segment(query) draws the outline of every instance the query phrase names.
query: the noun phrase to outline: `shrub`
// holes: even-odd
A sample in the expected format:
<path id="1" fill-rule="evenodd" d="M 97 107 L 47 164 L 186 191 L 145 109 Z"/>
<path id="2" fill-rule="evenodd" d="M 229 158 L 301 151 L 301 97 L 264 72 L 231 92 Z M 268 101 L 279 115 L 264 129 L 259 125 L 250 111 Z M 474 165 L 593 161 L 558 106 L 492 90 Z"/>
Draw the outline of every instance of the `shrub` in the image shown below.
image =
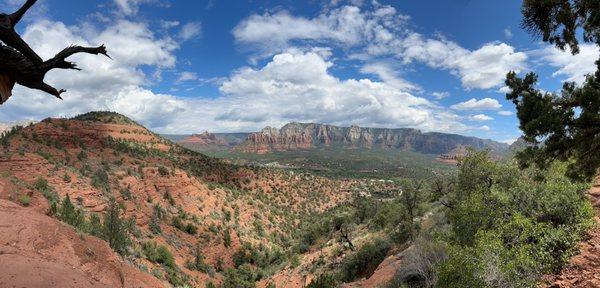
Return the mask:
<path id="1" fill-rule="evenodd" d="M 187 275 L 182 275 L 178 269 L 166 268 L 165 269 L 166 273 L 167 273 L 166 277 L 168 282 L 172 284 L 175 287 L 184 287 L 186 284 L 188 280 L 186 276 Z"/>
<path id="2" fill-rule="evenodd" d="M 226 270 L 223 279 L 222 288 L 252 288 L 256 287 L 255 281 L 257 280 L 257 276 L 254 269 L 251 265 L 245 264 L 236 269 L 230 268 Z"/>
<path id="3" fill-rule="evenodd" d="M 282 263 L 285 259 L 285 255 L 279 247 L 275 246 L 271 248 L 268 247 L 263 244 L 261 244 L 256 247 L 249 243 L 243 243 L 239 250 L 234 253 L 232 257 L 235 266 L 239 267 L 245 264 L 251 264 L 256 266 L 260 268 L 264 268 L 268 267 L 272 265 L 277 265 Z"/>
<path id="4" fill-rule="evenodd" d="M 478 270 L 481 268 L 477 266 L 477 259 L 473 254 L 474 252 L 472 248 L 465 247 L 467 248 L 456 248 L 450 249 L 449 259 L 441 264 L 437 269 L 438 279 L 437 287 L 457 288 L 470 287 L 487 287 L 483 281 L 478 275 Z"/>
<path id="5" fill-rule="evenodd" d="M 545 172 L 533 168 L 520 170 L 514 162 L 494 162 L 488 159 L 486 152 L 471 152 L 461 163 L 454 190 L 449 195 L 450 204 L 453 208 L 447 211 L 452 229 L 447 238 L 450 242 L 449 259 L 440 265 L 438 271 L 439 287 L 534 287 L 541 275 L 560 269 L 575 249 L 576 243 L 580 240 L 592 223 L 593 209 L 583 194 L 589 185 L 570 181 L 566 176 L 567 163 L 554 162 Z"/>
<path id="6" fill-rule="evenodd" d="M 312 280 L 306 287 L 307 288 L 333 288 L 337 287 L 335 279 L 331 274 L 322 274 Z"/>
<path id="7" fill-rule="evenodd" d="M 384 287 L 391 288 L 401 287 L 404 285 L 408 287 L 433 287 L 437 282 L 436 268 L 447 259 L 447 253 L 445 245 L 428 238 L 418 238 L 415 242 L 412 247 L 405 250 L 403 265 L 397 270 L 393 279 Z"/>
<path id="8" fill-rule="evenodd" d="M 342 280 L 346 282 L 350 282 L 364 276 L 370 276 L 384 259 L 388 251 L 392 247 L 388 241 L 381 238 L 378 238 L 365 244 L 354 254 L 347 257 L 342 264 L 341 275 Z"/>
<path id="9" fill-rule="evenodd" d="M 231 236 L 230 229 L 226 228 L 223 235 L 224 245 L 226 247 L 231 247 L 232 241 Z"/>
<path id="10" fill-rule="evenodd" d="M 29 206 L 30 204 L 30 200 L 31 200 L 29 196 L 27 194 L 23 194 L 19 196 L 19 202 L 24 206 Z"/>
<path id="11" fill-rule="evenodd" d="M 1 133 L 0 136 L 0 143 L 3 147 L 7 148 L 10 144 L 10 139 L 15 136 L 21 134 L 23 127 L 19 125 L 15 126 L 14 126 L 7 131 Z"/>
<path id="12" fill-rule="evenodd" d="M 92 235 L 102 238 L 103 236 L 103 229 L 100 217 L 96 214 L 92 214 L 89 219 L 89 233 Z"/>
<path id="13" fill-rule="evenodd" d="M 106 171 L 102 169 L 98 169 L 92 176 L 92 186 L 96 188 L 104 190 L 105 192 L 109 192 L 110 190 L 109 181 L 109 177 Z"/>
<path id="14" fill-rule="evenodd" d="M 183 231 L 184 229 L 184 225 L 180 218 L 178 217 L 172 217 L 172 226 L 178 229 Z"/>
<path id="15" fill-rule="evenodd" d="M 200 272 L 208 273 L 209 269 L 209 267 L 204 261 L 204 257 L 201 250 L 199 245 L 197 245 L 194 251 L 194 260 L 187 263 L 186 262 L 186 267 L 191 270 L 202 271 Z"/>
<path id="16" fill-rule="evenodd" d="M 33 185 L 33 188 L 42 194 L 48 201 L 53 202 L 57 202 L 59 199 L 58 195 L 52 188 L 48 183 L 46 179 L 42 177 L 38 177 Z"/>
<path id="17" fill-rule="evenodd" d="M 167 200 L 168 201 L 170 205 L 174 206 L 176 204 L 174 199 L 170 193 L 169 191 L 166 191 L 164 195 L 163 194 L 163 198 Z"/>
<path id="18" fill-rule="evenodd" d="M 176 264 L 173 256 L 166 246 L 161 245 L 159 246 L 154 242 L 147 242 L 142 245 L 142 250 L 148 260 L 152 262 L 160 264 L 164 267 L 166 274 L 167 281 L 169 281 L 173 286 L 178 287 L 184 286 L 189 280 L 187 276 L 182 274 L 179 268 Z"/>
<path id="19" fill-rule="evenodd" d="M 185 232 L 191 235 L 195 235 L 197 232 L 197 228 L 194 224 L 190 223 L 186 224 L 183 230 Z"/>
<path id="20" fill-rule="evenodd" d="M 131 189 L 130 186 L 128 186 L 126 187 L 121 189 L 120 192 L 124 200 L 128 200 L 132 199 Z"/>
<path id="21" fill-rule="evenodd" d="M 167 168 L 166 167 L 161 165 L 162 166 L 158 166 L 158 171 L 161 176 L 165 176 L 169 175 L 169 172 Z"/>
<path id="22" fill-rule="evenodd" d="M 75 207 L 72 203 L 68 194 L 67 194 L 63 200 L 61 204 L 60 209 L 58 209 L 58 217 L 60 220 L 77 228 L 83 227 L 85 223 L 85 218 L 83 212 Z"/>
<path id="23" fill-rule="evenodd" d="M 161 210 L 159 206 L 155 206 L 153 210 L 153 213 L 150 220 L 149 227 L 150 231 L 154 234 L 158 235 L 162 233 L 162 230 L 160 226 L 161 212 Z"/>
<path id="24" fill-rule="evenodd" d="M 142 249 L 148 260 L 152 262 L 164 265 L 166 267 L 174 269 L 177 268 L 174 258 L 168 248 L 162 245 L 158 246 L 155 242 L 147 242 L 142 245 Z"/>
<path id="25" fill-rule="evenodd" d="M 82 161 L 88 158 L 87 153 L 83 150 L 78 153 L 77 158 L 80 161 Z"/>

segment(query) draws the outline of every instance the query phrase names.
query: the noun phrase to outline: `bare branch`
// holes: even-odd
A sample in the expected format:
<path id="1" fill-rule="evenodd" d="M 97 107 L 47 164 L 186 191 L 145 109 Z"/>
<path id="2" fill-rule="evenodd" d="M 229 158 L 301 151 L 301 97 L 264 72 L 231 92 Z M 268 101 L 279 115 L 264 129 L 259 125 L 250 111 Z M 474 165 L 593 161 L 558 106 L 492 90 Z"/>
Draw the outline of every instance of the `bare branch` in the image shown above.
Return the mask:
<path id="1" fill-rule="evenodd" d="M 454 207 L 453 205 L 443 202 L 445 201 L 440 200 L 439 203 L 448 208 L 453 209 Z"/>
<path id="2" fill-rule="evenodd" d="M 104 45 L 97 47 L 91 47 L 71 46 L 59 52 L 56 56 L 49 60 L 43 63 L 43 69 L 46 71 L 57 68 L 60 69 L 69 69 L 80 70 L 75 63 L 65 61 L 65 59 L 77 53 L 84 53 L 98 55 L 100 54 L 112 59 L 108 54 Z"/>
<path id="3" fill-rule="evenodd" d="M 0 14 L 0 41 L 4 42 L 7 45 L 15 49 L 33 62 L 37 64 L 41 64 L 43 62 L 42 58 L 33 51 L 30 47 L 17 33 L 14 28 L 28 9 L 35 4 L 36 0 L 28 0 L 18 11 L 10 15 Z"/>
<path id="4" fill-rule="evenodd" d="M 66 61 L 67 58 L 77 53 L 84 53 L 97 55 L 101 54 L 110 58 L 104 45 L 97 47 L 87 47 L 75 46 L 67 47 L 50 60 L 44 62 L 19 35 L 14 28 L 26 13 L 38 0 L 27 0 L 20 9 L 12 14 L 8 15 L 0 13 L 0 104 L 6 101 L 12 94 L 12 89 L 15 83 L 17 83 L 26 87 L 43 91 L 61 99 L 61 94 L 67 91 L 62 89 L 59 90 L 45 83 L 44 79 L 47 72 L 53 69 L 67 69 L 80 70 L 75 63 Z"/>
<path id="5" fill-rule="evenodd" d="M 38 0 L 27 0 L 25 4 L 18 10 L 9 16 L 11 23 L 12 28 L 14 28 L 19 21 L 20 23 L 20 21 L 23 16 L 37 1 Z"/>

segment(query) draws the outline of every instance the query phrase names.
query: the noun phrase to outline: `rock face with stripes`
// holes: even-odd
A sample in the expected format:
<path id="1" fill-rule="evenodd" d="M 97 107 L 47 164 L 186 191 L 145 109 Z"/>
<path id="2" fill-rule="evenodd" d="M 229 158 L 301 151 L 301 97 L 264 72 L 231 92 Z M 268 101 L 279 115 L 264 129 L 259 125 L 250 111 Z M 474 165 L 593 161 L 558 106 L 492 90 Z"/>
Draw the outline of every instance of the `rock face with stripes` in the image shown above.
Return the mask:
<path id="1" fill-rule="evenodd" d="M 451 134 L 431 132 L 422 132 L 416 129 L 408 128 L 365 128 L 354 125 L 350 127 L 342 127 L 324 124 L 306 123 L 288 123 L 280 129 L 267 127 L 260 131 L 249 135 L 244 142 L 238 145 L 237 149 L 245 152 L 264 153 L 271 151 L 281 151 L 307 149 L 323 147 L 335 147 L 354 148 L 411 150 L 421 153 L 430 154 L 447 154 L 469 147 L 476 149 L 489 149 L 497 153 L 505 153 L 508 149 L 508 145 L 490 140 Z"/>

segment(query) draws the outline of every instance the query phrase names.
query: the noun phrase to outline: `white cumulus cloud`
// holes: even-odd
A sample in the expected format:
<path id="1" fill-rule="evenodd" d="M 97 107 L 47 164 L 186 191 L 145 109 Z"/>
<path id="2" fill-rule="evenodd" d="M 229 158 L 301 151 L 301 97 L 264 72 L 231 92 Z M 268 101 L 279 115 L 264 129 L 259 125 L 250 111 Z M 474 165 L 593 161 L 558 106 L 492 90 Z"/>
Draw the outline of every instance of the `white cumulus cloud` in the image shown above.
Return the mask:
<path id="1" fill-rule="evenodd" d="M 183 25 L 180 30 L 178 36 L 181 40 L 186 41 L 190 40 L 197 37 L 201 35 L 202 31 L 202 26 L 200 22 L 191 22 Z"/>
<path id="2" fill-rule="evenodd" d="M 182 82 L 189 81 L 198 80 L 198 77 L 196 73 L 195 72 L 183 71 L 185 72 L 181 72 L 177 80 L 177 82 Z"/>
<path id="3" fill-rule="evenodd" d="M 510 116 L 514 114 L 513 112 L 505 110 L 500 110 L 502 111 L 499 111 L 496 113 L 502 116 Z"/>
<path id="4" fill-rule="evenodd" d="M 470 100 L 452 105 L 451 108 L 457 110 L 496 110 L 501 108 L 502 106 L 496 99 L 486 98 L 478 100 L 474 98 L 470 99 Z"/>
<path id="5" fill-rule="evenodd" d="M 432 96 L 435 98 L 439 100 L 450 96 L 450 93 L 446 91 L 442 91 L 444 92 L 434 92 L 433 91 Z"/>
<path id="6" fill-rule="evenodd" d="M 261 68 L 244 67 L 232 72 L 228 78 L 219 80 L 221 95 L 214 98 L 187 98 L 153 92 L 147 86 L 151 84 L 145 68 L 172 69 L 178 63 L 174 53 L 179 48 L 178 43 L 168 36 L 159 36 L 142 23 L 121 20 L 103 29 L 97 29 L 90 25 L 67 26 L 60 22 L 43 20 L 25 26 L 24 38 L 45 59 L 71 44 L 96 46 L 105 42 L 113 59 L 92 55 L 76 55 L 71 59 L 79 64 L 83 71 L 54 70 L 47 75 L 47 82 L 55 87 L 68 89 L 64 102 L 42 92 L 17 86 L 13 97 L 0 108 L 0 120 L 39 119 L 51 116 L 72 116 L 92 110 L 110 110 L 122 113 L 159 132 L 172 133 L 189 133 L 203 130 L 220 131 L 255 131 L 266 125 L 281 125 L 290 121 L 310 121 L 344 125 L 357 124 L 365 126 L 400 127 L 414 127 L 429 131 L 460 132 L 477 129 L 461 123 L 462 118 L 447 109 L 409 92 L 409 88 L 396 84 L 397 77 L 385 77 L 386 70 L 371 70 L 380 74 L 381 81 L 366 79 L 339 79 L 328 71 L 333 65 L 326 50 L 316 49 L 306 51 L 294 49 L 276 55 Z M 193 72 L 179 74 L 182 80 L 196 78 Z"/>
<path id="7" fill-rule="evenodd" d="M 600 56 L 600 52 L 597 46 L 593 44 L 584 43 L 579 45 L 580 51 L 578 54 L 574 55 L 571 54 L 570 50 L 563 51 L 553 46 L 548 46 L 540 50 L 535 50 L 532 54 L 540 57 L 541 60 L 553 67 L 558 68 L 552 75 L 556 77 L 562 76 L 567 81 L 573 81 L 579 83 L 583 83 L 586 75 L 594 73 L 597 69 L 595 62 Z"/>
<path id="8" fill-rule="evenodd" d="M 510 27 L 508 27 L 503 30 L 505 38 L 508 39 L 512 39 L 513 35 L 512 31 Z"/>
<path id="9" fill-rule="evenodd" d="M 65 100 L 61 101 L 42 92 L 17 86 L 11 99 L 0 108 L 0 118 L 4 121 L 14 119 L 38 119 L 51 116 L 70 116 L 92 110 L 114 110 L 125 113 L 152 127 L 160 127 L 166 118 L 170 118 L 170 113 L 179 110 L 183 105 L 169 96 L 155 94 L 144 87 L 148 82 L 147 77 L 143 71 L 142 67 L 173 68 L 176 62 L 174 51 L 178 49 L 177 43 L 168 37 L 159 38 L 144 24 L 120 20 L 102 30 L 97 30 L 90 25 L 83 25 L 79 27 L 71 27 L 59 22 L 41 20 L 27 26 L 23 34 L 24 38 L 44 59 L 48 59 L 64 48 L 74 44 L 85 46 L 96 46 L 105 43 L 112 60 L 102 56 L 78 54 L 69 59 L 78 64 L 82 71 L 52 70 L 46 77 L 46 82 L 55 87 L 67 89 L 67 93 L 63 94 Z"/>
<path id="10" fill-rule="evenodd" d="M 487 115 L 483 114 L 477 114 L 469 117 L 469 120 L 474 121 L 482 122 L 483 121 L 488 121 L 493 120 L 493 118 Z"/>
<path id="11" fill-rule="evenodd" d="M 378 57 L 394 58 L 401 63 L 408 64 L 416 61 L 437 69 L 447 70 L 460 79 L 463 86 L 468 89 L 487 89 L 499 86 L 503 83 L 506 73 L 512 70 L 518 72 L 524 69 L 527 58 L 527 53 L 518 52 L 510 45 L 503 43 L 488 43 L 475 50 L 470 50 L 442 37 L 429 38 L 412 30 L 407 24 L 409 17 L 399 13 L 394 7 L 375 4 L 370 9 L 353 6 L 344 6 L 331 10 L 327 10 L 312 18 L 296 16 L 287 11 L 281 11 L 274 13 L 254 14 L 241 21 L 233 30 L 236 41 L 246 47 L 254 47 L 260 55 L 265 56 L 276 54 L 292 46 L 314 45 L 316 43 L 339 47 L 348 52 L 351 58 L 367 61 L 377 61 Z"/>
<path id="12" fill-rule="evenodd" d="M 446 131 L 451 130 L 465 130 L 469 128 L 458 122 L 458 116 L 443 110 L 424 98 L 415 96 L 387 82 L 377 82 L 367 79 L 352 79 L 342 80 L 331 75 L 328 70 L 333 64 L 314 52 L 293 52 L 276 54 L 270 62 L 260 69 L 244 68 L 237 71 L 221 87 L 221 91 L 231 99 L 244 99 L 244 105 L 227 109 L 216 118 L 222 121 L 236 121 L 242 123 L 265 123 L 274 122 L 280 124 L 290 121 L 310 121 L 346 125 L 353 123 L 365 126 L 404 127 L 413 127 L 428 130 Z"/>

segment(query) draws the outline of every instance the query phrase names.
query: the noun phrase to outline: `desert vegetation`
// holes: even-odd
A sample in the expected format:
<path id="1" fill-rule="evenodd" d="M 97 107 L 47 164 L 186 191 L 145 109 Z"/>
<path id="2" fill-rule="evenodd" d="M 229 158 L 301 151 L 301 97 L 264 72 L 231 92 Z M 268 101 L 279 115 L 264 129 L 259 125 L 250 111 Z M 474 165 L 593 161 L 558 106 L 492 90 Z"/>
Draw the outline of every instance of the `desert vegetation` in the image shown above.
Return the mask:
<path id="1" fill-rule="evenodd" d="M 106 240 L 110 247 L 144 271 L 175 285 L 209 282 L 214 283 L 227 283 L 228 276 L 235 283 L 252 279 L 251 283 L 267 279 L 284 268 L 302 266 L 302 253 L 314 248 L 314 243 L 302 243 L 305 236 L 304 229 L 314 218 L 310 215 L 326 215 L 333 208 L 350 200 L 353 194 L 375 192 L 382 197 L 398 192 L 394 184 L 388 181 L 348 180 L 330 179 L 307 173 L 275 169 L 232 165 L 177 146 L 114 114 L 92 113 L 70 119 L 47 119 L 33 126 L 11 130 L 1 138 L 5 145 L 2 156 L 9 164 L 1 178 L 18 184 L 23 191 L 12 196 L 24 206 L 35 205 L 47 206 L 47 214 L 74 227 L 77 231 Z M 344 224 L 342 228 L 331 227 L 331 231 L 317 233 L 320 241 L 325 241 L 341 230 L 351 234 L 354 224 Z M 18 159 L 26 159 L 38 172 L 34 175 L 23 169 Z M 216 247 L 226 252 L 219 256 L 209 252 Z M 347 242 L 352 243 L 348 233 Z M 167 252 L 172 253 L 172 262 Z"/>
<path id="2" fill-rule="evenodd" d="M 490 157 L 487 151 L 469 151 L 456 167 L 434 177 L 396 177 L 384 179 L 330 178 L 303 171 L 251 166 L 237 166 L 182 148 L 139 127 L 124 120 L 106 120 L 102 113 L 95 113 L 80 120 L 47 120 L 33 126 L 11 130 L 1 138 L 5 163 L 10 163 L 1 179 L 14 186 L 16 192 L 8 196 L 26 207 L 46 205 L 47 214 L 71 226 L 78 231 L 105 240 L 111 248 L 140 269 L 176 286 L 209 284 L 215 287 L 273 287 L 282 273 L 311 278 L 304 283 L 309 287 L 334 287 L 380 276 L 378 270 L 393 264 L 395 268 L 385 279 L 389 287 L 534 287 L 543 275 L 558 271 L 575 252 L 576 245 L 592 225 L 594 212 L 584 193 L 590 185 L 568 176 L 570 161 L 556 161 L 545 167 L 522 168 L 516 159 Z M 98 125 L 95 134 L 85 134 L 76 142 L 71 142 L 73 129 Z M 34 177 L 20 166 L 18 159 L 27 159 L 39 173 Z"/>
<path id="3" fill-rule="evenodd" d="M 77 93 L 57 115 L 70 115 L 84 99 L 86 107 L 115 107 L 132 113 L 150 129 L 117 112 L 94 111 L 68 118 L 49 118 L 24 126 L 0 125 L 0 149 L 0 285 L 76 287 L 326 288 L 341 287 L 427 288 L 599 286 L 599 248 L 600 177 L 600 59 L 591 74 L 577 73 L 582 60 L 600 47 L 600 3 L 596 0 L 523 0 L 521 8 L 523 29 L 548 45 L 523 50 L 509 41 L 524 45 L 523 35 L 504 25 L 504 40 L 468 48 L 440 32 L 435 38 L 411 27 L 410 16 L 400 7 L 375 1 L 325 1 L 315 10 L 312 1 L 297 10 L 313 10 L 319 17 L 295 16 L 295 10 L 282 7 L 253 11 L 235 27 L 203 20 L 159 19 L 144 9 L 171 6 L 160 1 L 113 1 L 97 6 L 108 11 L 94 12 L 75 4 L 86 13 L 67 21 L 53 20 L 44 4 L 36 14 L 43 18 L 25 27 L 15 27 L 37 0 L 29 0 L 13 14 L 0 13 L 0 105 L 10 99 L 15 83 L 60 97 L 65 92 L 42 82 L 50 69 L 80 69 L 66 58 L 78 53 L 109 55 L 106 47 L 71 46 L 44 62 L 24 40 L 47 52 L 60 42 L 46 41 L 46 29 L 55 38 L 93 43 L 141 44 L 136 54 L 117 46 L 111 65 L 85 59 L 81 78 L 53 79 Z M 214 35 L 212 26 L 224 26 L 249 57 L 243 67 L 226 74 L 242 57 L 227 58 L 226 67 L 196 73 L 189 50 L 208 53 L 208 48 L 190 49 L 182 44 L 197 37 Z M 254 129 L 256 125 L 307 120 L 331 123 L 289 123 L 279 129 L 268 127 L 257 133 L 201 133 L 184 139 L 176 134 L 172 141 L 150 130 L 174 131 L 211 125 L 225 129 Z M 4 119 L 41 116 L 57 106 L 48 102 L 25 105 L 12 98 Z M 536 61 L 548 61 L 558 74 L 580 82 L 564 82 L 561 89 L 538 82 L 546 76 L 523 70 L 540 67 Z M 174 94 L 185 91 L 192 96 L 197 88 L 219 96 L 199 100 Z M 290 28 L 273 38 L 283 23 L 301 24 L 309 32 L 297 33 Z M 519 140 L 512 145 L 491 140 L 454 134 L 467 131 L 472 136 Z M 505 93 L 505 101 L 478 95 L 476 91 Z M 214 1 L 208 1 L 202 14 L 217 15 Z M 436 70 L 442 70 L 459 81 L 448 85 Z M 168 117 L 167 121 L 150 121 L 139 112 Z M 585 53 L 571 64 L 566 56 L 562 52 Z M 164 70 L 164 78 L 181 87 L 157 86 Z M 16 97 L 40 98 L 18 87 Z M 515 106 L 520 133 L 506 117 L 513 115 Z M 205 114 L 187 106 L 211 105 Z M 138 97 L 132 103 L 123 99 L 132 93 Z M 164 110 L 153 105 L 166 99 Z M 294 103 L 300 99 L 316 100 L 312 103 Z M 77 82 L 91 86 L 79 91 Z M 223 41 L 202 41 L 202 46 Z M 4 1 L 13 6 L 22 1 Z"/>
<path id="4" fill-rule="evenodd" d="M 546 171 L 535 169 L 521 170 L 513 159 L 502 162 L 491 161 L 484 152 L 471 154 L 461 161 L 460 169 L 455 178 L 448 183 L 449 190 L 444 196 L 447 206 L 443 210 L 447 218 L 429 231 L 434 237 L 423 235 L 409 252 L 411 263 L 398 271 L 393 282 L 395 286 L 400 283 L 409 287 L 535 287 L 541 276 L 558 270 L 575 251 L 576 245 L 593 224 L 594 212 L 584 193 L 590 187 L 586 184 L 575 182 L 565 176 L 567 163 L 555 163 Z"/>

